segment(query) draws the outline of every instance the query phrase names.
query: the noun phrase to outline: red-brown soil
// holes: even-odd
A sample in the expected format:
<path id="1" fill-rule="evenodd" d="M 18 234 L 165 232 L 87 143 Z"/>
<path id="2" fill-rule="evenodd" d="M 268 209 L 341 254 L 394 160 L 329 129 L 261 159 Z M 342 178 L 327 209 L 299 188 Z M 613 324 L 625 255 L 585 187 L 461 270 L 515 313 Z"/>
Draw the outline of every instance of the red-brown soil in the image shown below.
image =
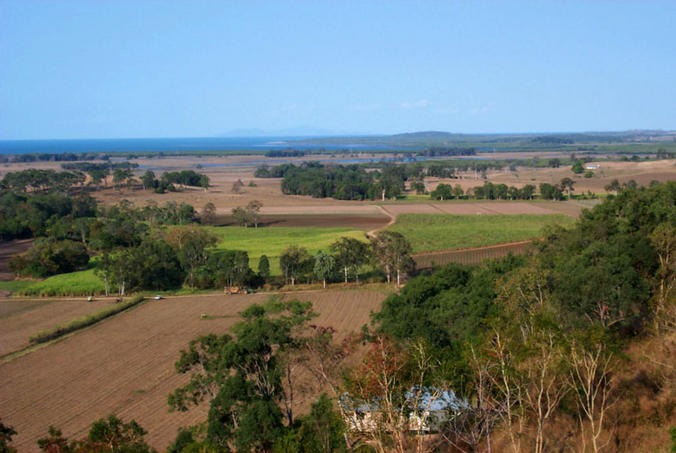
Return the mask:
<path id="1" fill-rule="evenodd" d="M 15 352 L 30 345 L 29 337 L 42 330 L 46 330 L 79 317 L 95 313 L 112 304 L 114 300 L 95 300 L 88 303 L 84 297 L 73 300 L 42 300 L 6 299 L 0 300 L 0 330 L 1 334 L 0 351 L 0 356 Z"/>
<path id="2" fill-rule="evenodd" d="M 0 364 L 0 378 L 3 382 L 0 397 L 0 415 L 4 423 L 14 427 L 18 432 L 13 444 L 21 451 L 37 451 L 37 439 L 45 435 L 50 424 L 60 428 L 66 436 L 83 437 L 92 422 L 113 412 L 125 420 L 135 419 L 148 431 L 147 442 L 162 452 L 175 436 L 178 428 L 202 421 L 206 418 L 206 408 L 200 407 L 185 413 L 168 413 L 167 395 L 186 381 L 186 376 L 176 375 L 173 364 L 191 339 L 206 333 L 224 333 L 238 319 L 236 315 L 252 303 L 265 301 L 268 295 L 223 295 L 217 294 L 152 300 L 97 325 L 42 348 Z M 331 325 L 344 333 L 358 329 L 368 321 L 370 311 L 378 309 L 385 294 L 376 291 L 360 290 L 339 290 L 299 293 L 288 296 L 313 301 L 315 310 L 321 314 L 314 322 L 320 325 Z M 208 314 L 213 319 L 201 319 L 201 314 Z"/>

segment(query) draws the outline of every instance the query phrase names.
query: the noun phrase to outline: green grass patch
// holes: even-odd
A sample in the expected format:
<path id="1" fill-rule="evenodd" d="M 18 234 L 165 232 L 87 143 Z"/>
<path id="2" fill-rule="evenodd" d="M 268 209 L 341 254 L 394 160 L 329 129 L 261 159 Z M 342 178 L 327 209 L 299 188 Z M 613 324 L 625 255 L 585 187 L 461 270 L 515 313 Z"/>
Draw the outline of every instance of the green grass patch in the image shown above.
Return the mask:
<path id="1" fill-rule="evenodd" d="M 44 343 L 92 325 L 141 303 L 145 298 L 141 295 L 137 295 L 128 301 L 110 306 L 96 313 L 75 319 L 65 324 L 62 324 L 46 331 L 41 331 L 29 338 L 30 342 L 34 344 Z"/>
<path id="2" fill-rule="evenodd" d="M 94 274 L 94 268 L 81 271 L 56 275 L 37 282 L 33 282 L 29 285 L 17 291 L 17 294 L 24 295 L 51 296 L 75 296 L 95 294 L 99 294 L 105 292 L 105 286 L 102 280 Z"/>
<path id="3" fill-rule="evenodd" d="M 449 215 L 427 214 L 404 214 L 397 217 L 396 223 L 387 229 L 403 234 L 412 244 L 414 253 L 485 246 L 494 244 L 524 240 L 539 237 L 544 226 L 552 224 L 567 226 L 574 224 L 574 219 L 562 214 L 540 215 Z"/>
<path id="4" fill-rule="evenodd" d="M 37 282 L 33 281 L 27 280 L 13 280 L 11 281 L 0 281 L 0 291 L 10 291 L 10 293 L 19 293 Z"/>
<path id="5" fill-rule="evenodd" d="M 211 232 L 221 239 L 216 247 L 224 249 L 247 251 L 250 259 L 250 266 L 256 271 L 258 267 L 258 261 L 261 255 L 266 254 L 270 261 L 272 275 L 280 275 L 279 257 L 286 248 L 292 245 L 304 247 L 312 254 L 320 250 L 328 251 L 330 244 L 341 237 L 346 236 L 367 241 L 363 231 L 346 228 L 292 227 L 258 228 L 249 228 L 228 226 L 226 227 L 205 227 Z"/>

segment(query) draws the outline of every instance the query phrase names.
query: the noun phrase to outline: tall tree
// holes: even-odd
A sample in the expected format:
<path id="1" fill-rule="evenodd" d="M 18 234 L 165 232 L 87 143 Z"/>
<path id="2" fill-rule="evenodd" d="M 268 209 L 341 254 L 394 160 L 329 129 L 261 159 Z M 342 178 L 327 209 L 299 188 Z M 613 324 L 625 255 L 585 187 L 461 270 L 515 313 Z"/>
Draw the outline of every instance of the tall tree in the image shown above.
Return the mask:
<path id="1" fill-rule="evenodd" d="M 256 229 L 260 220 L 260 210 L 264 204 L 258 200 L 251 200 L 247 205 L 245 209 L 247 213 L 248 222 L 253 224 Z"/>
<path id="2" fill-rule="evenodd" d="M 284 273 L 286 282 L 291 281 L 291 285 L 293 286 L 301 272 L 303 267 L 307 261 L 311 260 L 311 257 L 305 248 L 299 247 L 294 245 L 287 248 L 280 256 L 280 266 Z"/>
<path id="3" fill-rule="evenodd" d="M 202 223 L 206 225 L 212 225 L 215 220 L 216 209 L 215 205 L 211 202 L 207 202 L 203 208 L 200 218 Z"/>
<path id="4" fill-rule="evenodd" d="M 189 286 L 194 287 L 195 279 L 195 272 L 198 267 L 206 263 L 209 255 L 209 249 L 215 245 L 218 241 L 217 237 L 198 227 L 192 226 L 177 228 L 172 229 L 167 235 L 167 242 L 175 249 L 183 268 L 187 270 Z"/>
<path id="5" fill-rule="evenodd" d="M 401 274 L 415 268 L 415 264 L 411 256 L 412 246 L 405 237 L 399 233 L 390 231 L 382 231 L 375 234 L 371 241 L 374 256 L 377 260 L 379 265 L 384 269 L 389 284 L 393 273 L 396 275 L 396 280 L 397 286 L 401 284 Z"/>
<path id="6" fill-rule="evenodd" d="M 337 265 L 343 268 L 344 278 L 344 282 L 347 284 L 350 270 L 354 273 L 355 280 L 358 284 L 359 278 L 359 269 L 362 265 L 367 263 L 369 259 L 369 249 L 367 243 L 358 240 L 354 238 L 346 237 L 342 237 L 331 244 L 330 249 L 333 254 L 335 254 Z"/>
<path id="7" fill-rule="evenodd" d="M 234 335 L 209 335 L 192 340 L 187 350 L 182 351 L 176 366 L 177 372 L 191 375 L 188 384 L 175 390 L 169 397 L 170 409 L 183 411 L 204 401 L 209 402 L 210 406 L 207 423 L 207 442 L 222 450 L 252 451 L 268 451 L 283 432 L 283 414 L 280 408 L 286 376 L 284 355 L 300 347 L 299 336 L 307 322 L 316 315 L 308 302 L 271 300 L 264 305 L 254 304 L 241 313 L 242 320 L 230 329 Z M 293 425 L 293 413 L 286 412 L 288 425 Z"/>
<path id="8" fill-rule="evenodd" d="M 317 277 L 322 280 L 323 288 L 326 288 L 326 281 L 328 277 L 332 274 L 334 268 L 335 262 L 334 257 L 322 251 L 320 251 L 315 255 L 314 268 L 314 272 Z"/>

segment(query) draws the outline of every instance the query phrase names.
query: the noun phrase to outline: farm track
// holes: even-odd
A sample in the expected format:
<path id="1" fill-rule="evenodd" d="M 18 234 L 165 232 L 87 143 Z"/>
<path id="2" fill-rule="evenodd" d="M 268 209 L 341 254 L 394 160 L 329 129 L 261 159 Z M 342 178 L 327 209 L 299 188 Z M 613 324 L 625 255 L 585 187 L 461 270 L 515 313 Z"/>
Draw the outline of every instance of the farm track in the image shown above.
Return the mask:
<path id="1" fill-rule="evenodd" d="M 0 378 L 3 384 L 0 394 L 0 417 L 19 432 L 14 443 L 20 451 L 37 451 L 37 439 L 45 435 L 50 424 L 60 428 L 66 436 L 83 437 L 92 422 L 113 412 L 125 420 L 134 418 L 149 432 L 146 438 L 153 447 L 163 450 L 176 435 L 177 428 L 203 421 L 206 416 L 206 407 L 196 408 L 186 413 L 168 413 L 167 395 L 186 381 L 186 376 L 177 375 L 172 364 L 191 339 L 206 333 L 223 333 L 238 320 L 236 314 L 252 304 L 266 300 L 269 294 L 231 295 L 214 294 L 201 296 L 179 296 L 157 301 L 153 300 L 76 334 L 0 365 Z M 351 290 L 291 292 L 284 297 L 312 301 L 319 315 L 312 323 L 336 327 L 339 336 L 358 329 L 369 320 L 370 311 L 378 309 L 385 295 L 377 291 Z M 200 319 L 202 312 L 216 319 Z"/>

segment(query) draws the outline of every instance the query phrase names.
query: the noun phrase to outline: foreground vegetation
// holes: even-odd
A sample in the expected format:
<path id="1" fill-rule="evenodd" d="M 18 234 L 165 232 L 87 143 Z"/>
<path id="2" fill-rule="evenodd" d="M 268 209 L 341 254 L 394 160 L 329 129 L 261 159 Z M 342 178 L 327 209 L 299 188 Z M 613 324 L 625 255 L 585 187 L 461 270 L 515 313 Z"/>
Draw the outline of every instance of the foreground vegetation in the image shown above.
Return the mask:
<path id="1" fill-rule="evenodd" d="M 397 217 L 396 223 L 388 228 L 388 230 L 399 232 L 411 242 L 414 253 L 484 246 L 507 242 L 511 242 L 535 238 L 541 235 L 544 227 L 552 225 L 570 226 L 575 221 L 567 216 L 559 214 L 549 215 L 453 215 L 431 214 L 402 214 Z"/>

